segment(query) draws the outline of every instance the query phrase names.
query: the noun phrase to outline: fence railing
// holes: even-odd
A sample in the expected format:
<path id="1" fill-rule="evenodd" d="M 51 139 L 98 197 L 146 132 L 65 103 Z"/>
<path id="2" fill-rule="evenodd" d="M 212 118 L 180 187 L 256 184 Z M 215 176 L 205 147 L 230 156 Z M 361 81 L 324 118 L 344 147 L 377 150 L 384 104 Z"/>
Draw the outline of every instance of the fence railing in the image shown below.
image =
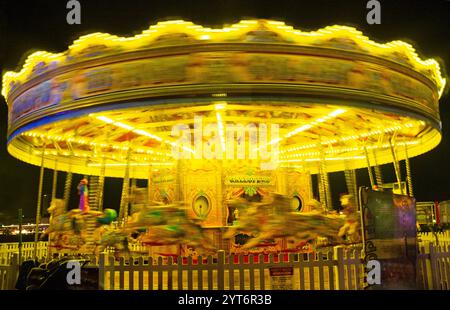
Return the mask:
<path id="1" fill-rule="evenodd" d="M 450 290 L 450 246 L 435 246 L 431 244 L 427 247 L 421 247 L 420 251 L 417 258 L 417 276 L 418 288 L 422 289 L 439 290 Z"/>
<path id="2" fill-rule="evenodd" d="M 330 251 L 312 254 L 267 255 L 243 256 L 226 255 L 221 250 L 216 257 L 199 257 L 195 260 L 191 257 L 165 258 L 160 257 L 156 259 L 146 256 L 126 259 L 122 257 L 117 260 L 110 254 L 104 253 L 99 256 L 98 261 L 93 259 L 91 264 L 99 268 L 99 289 L 108 290 L 208 290 L 214 289 L 225 290 L 258 290 L 277 289 L 281 285 L 288 289 L 299 290 L 359 290 L 364 288 L 365 267 L 361 258 L 360 249 L 337 247 Z M 419 289 L 427 289 L 450 290 L 450 246 L 435 246 L 431 243 L 426 246 L 421 247 L 417 259 L 417 283 Z M 17 253 L 7 261 L 0 262 L 0 289 L 13 289 L 18 276 L 19 268 Z M 284 271 L 277 276 L 274 269 Z"/>
<path id="3" fill-rule="evenodd" d="M 18 255 L 19 251 L 19 242 L 13 243 L 0 243 L 0 264 L 8 264 L 14 255 Z M 23 242 L 22 245 L 22 256 L 23 260 L 29 259 L 34 257 L 34 242 Z M 46 257 L 48 250 L 48 242 L 42 241 L 37 243 L 37 257 L 39 258 Z"/>
<path id="4" fill-rule="evenodd" d="M 236 262 L 234 255 L 227 256 L 223 251 L 219 251 L 216 259 L 210 256 L 204 258 L 200 256 L 195 260 L 191 257 L 174 259 L 173 257 L 169 257 L 165 260 L 161 257 L 155 260 L 150 257 L 148 260 L 141 258 L 127 260 L 121 257 L 118 262 L 112 257 L 102 254 L 99 259 L 99 288 L 106 290 L 126 290 L 130 289 L 147 290 L 206 290 L 235 290 L 264 290 L 277 288 L 281 285 L 288 289 L 299 290 L 346 290 L 363 289 L 364 279 L 364 270 L 359 249 L 350 249 L 338 248 L 334 251 L 329 251 L 325 253 L 309 254 L 269 255 L 249 256 L 248 261 L 241 254 Z M 274 269 L 283 271 L 282 275 L 270 274 Z"/>
<path id="5" fill-rule="evenodd" d="M 445 246 L 450 245 L 450 231 L 447 230 L 443 232 L 432 233 L 434 232 L 429 232 L 419 233 L 418 236 L 418 242 L 419 246 L 426 247 L 428 247 L 429 244 L 433 244 L 435 246 Z"/>

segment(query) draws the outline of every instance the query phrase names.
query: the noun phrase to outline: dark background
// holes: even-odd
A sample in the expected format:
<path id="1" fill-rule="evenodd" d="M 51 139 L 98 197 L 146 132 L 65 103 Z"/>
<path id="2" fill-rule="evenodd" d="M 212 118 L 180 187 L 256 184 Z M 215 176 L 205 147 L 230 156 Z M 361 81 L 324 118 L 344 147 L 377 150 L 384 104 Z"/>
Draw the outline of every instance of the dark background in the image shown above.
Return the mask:
<path id="1" fill-rule="evenodd" d="M 338 24 L 356 27 L 373 40 L 383 43 L 399 39 L 412 43 L 422 58 L 436 58 L 445 65 L 444 72 L 450 72 L 450 1 L 440 0 L 381 0 L 381 25 L 368 25 L 366 21 L 366 0 L 353 1 L 345 0 L 337 1 L 315 0 L 308 1 L 294 0 L 249 1 L 243 0 L 196 1 L 166 0 L 159 1 L 151 0 L 144 1 L 132 0 L 123 1 L 105 0 L 81 0 L 81 25 L 67 25 L 66 20 L 66 0 L 52 1 L 36 1 L 0 0 L 0 67 L 3 71 L 20 69 L 26 56 L 37 50 L 56 52 L 64 51 L 79 36 L 93 32 L 106 32 L 122 36 L 133 36 L 159 21 L 173 19 L 185 19 L 201 25 L 220 28 L 225 24 L 231 24 L 245 18 L 263 18 L 281 20 L 301 30 L 315 30 L 329 25 Z M 35 215 L 38 185 L 39 168 L 21 162 L 10 156 L 6 150 L 7 106 L 0 95 L 0 224 L 14 222 L 18 208 L 23 208 L 25 216 L 31 218 Z M 411 160 L 415 196 L 421 201 L 450 199 L 449 157 L 450 141 L 450 116 L 448 91 L 440 100 L 441 117 L 443 125 L 443 141 L 434 150 Z M 119 208 L 121 185 L 120 179 L 108 179 L 105 188 L 105 207 Z M 343 173 L 331 173 L 330 177 L 333 199 L 337 207 L 339 194 L 346 191 Z M 393 165 L 384 165 L 383 169 L 385 182 L 394 182 Z M 358 174 L 358 185 L 369 185 L 367 169 L 359 169 Z M 51 194 L 51 172 L 47 169 L 44 184 L 44 194 Z M 72 208 L 77 206 L 76 186 L 82 176 L 76 176 L 73 181 Z M 62 190 L 64 174 L 60 172 L 58 196 L 62 197 Z"/>

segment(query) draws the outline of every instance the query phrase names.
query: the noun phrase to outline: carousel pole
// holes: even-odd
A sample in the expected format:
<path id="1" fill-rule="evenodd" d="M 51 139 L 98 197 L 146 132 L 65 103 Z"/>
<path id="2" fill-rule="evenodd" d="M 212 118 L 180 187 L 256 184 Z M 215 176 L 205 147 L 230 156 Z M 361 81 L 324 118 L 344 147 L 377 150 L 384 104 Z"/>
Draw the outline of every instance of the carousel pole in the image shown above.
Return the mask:
<path id="1" fill-rule="evenodd" d="M 323 199 L 324 205 L 326 211 L 329 211 L 329 207 L 330 209 L 332 205 L 331 193 L 330 188 L 327 171 L 326 170 L 326 166 L 324 152 L 322 144 L 320 144 L 320 169 L 319 167 L 320 173 L 320 179 L 322 187 L 322 195 L 321 199 Z"/>
<path id="2" fill-rule="evenodd" d="M 51 196 L 51 200 L 50 204 L 56 199 L 57 183 L 58 174 L 57 165 L 57 161 L 55 158 L 55 165 L 53 173 L 52 186 Z M 50 257 L 51 252 L 51 248 L 52 247 L 48 246 L 47 251 L 47 257 Z M 48 238 L 48 245 L 50 245 L 51 244 L 50 235 L 49 233 Z M 49 223 L 53 222 L 52 221 L 52 217 L 50 214 Z"/>
<path id="3" fill-rule="evenodd" d="M 410 160 L 409 162 L 408 149 L 406 142 L 404 145 L 405 147 L 405 158 L 406 172 L 407 176 L 406 176 L 408 188 L 409 196 L 413 197 L 414 196 L 413 191 L 412 178 L 411 173 Z"/>
<path id="4" fill-rule="evenodd" d="M 45 143 L 43 144 L 41 155 L 41 159 L 40 172 L 38 190 L 37 206 L 36 217 L 35 232 L 34 241 L 34 258 L 37 259 L 37 250 L 39 235 L 39 226 L 41 219 L 42 192 L 43 186 L 43 179 L 45 170 L 44 166 L 44 162 L 45 148 L 46 147 Z"/>
<path id="5" fill-rule="evenodd" d="M 130 168 L 131 146 L 129 146 L 128 148 L 127 157 L 126 161 L 127 160 L 123 182 L 120 207 L 119 214 L 119 222 L 120 220 L 122 225 L 124 224 L 128 215 L 129 192 L 130 182 L 130 173 L 129 175 L 130 169 Z"/>
<path id="6" fill-rule="evenodd" d="M 377 186 L 382 187 L 383 185 L 383 181 L 381 169 L 377 162 L 377 159 L 375 150 L 372 150 L 372 154 L 374 159 L 374 164 L 375 164 L 374 168 L 375 172 L 375 177 Z"/>
<path id="7" fill-rule="evenodd" d="M 345 167 L 344 173 L 345 177 L 348 194 L 352 195 L 354 198 L 355 202 L 359 201 L 358 200 L 358 190 L 357 185 L 356 174 L 354 169 L 350 169 L 348 162 L 349 161 L 345 161 L 344 163 Z"/>
<path id="8" fill-rule="evenodd" d="M 53 173 L 52 186 L 52 192 L 51 201 L 52 201 L 56 198 L 57 184 L 58 174 L 57 165 L 57 161 L 55 158 L 55 165 Z"/>
<path id="9" fill-rule="evenodd" d="M 374 188 L 374 184 L 375 186 L 372 170 L 370 164 L 369 156 L 367 150 L 366 146 L 364 144 L 364 149 L 365 155 L 368 171 L 370 181 L 371 185 L 371 188 Z"/>
<path id="10" fill-rule="evenodd" d="M 404 194 L 403 191 L 401 184 L 401 177 L 400 168 L 398 162 L 397 157 L 394 150 L 395 144 L 393 146 L 392 140 L 394 140 L 394 135 L 389 141 L 390 148 L 393 160 L 394 167 L 396 178 L 400 191 L 402 195 Z"/>
<path id="11" fill-rule="evenodd" d="M 103 156 L 102 163 L 99 179 L 98 182 L 98 191 L 97 195 L 98 201 L 98 209 L 99 211 L 103 211 L 103 206 L 104 190 L 105 178 L 106 162 L 106 158 L 104 157 Z"/>
<path id="12" fill-rule="evenodd" d="M 321 165 L 322 164 L 318 163 L 318 179 L 317 177 L 318 182 L 319 200 L 321 204 L 324 209 L 326 208 L 326 201 L 325 190 L 323 184 L 322 176 Z"/>
<path id="13" fill-rule="evenodd" d="M 71 161 L 69 163 L 69 167 L 68 171 L 66 175 L 65 183 L 63 201 L 64 199 L 64 208 L 66 212 L 68 209 L 70 197 L 72 183 L 73 175 L 71 171 L 72 170 Z"/>

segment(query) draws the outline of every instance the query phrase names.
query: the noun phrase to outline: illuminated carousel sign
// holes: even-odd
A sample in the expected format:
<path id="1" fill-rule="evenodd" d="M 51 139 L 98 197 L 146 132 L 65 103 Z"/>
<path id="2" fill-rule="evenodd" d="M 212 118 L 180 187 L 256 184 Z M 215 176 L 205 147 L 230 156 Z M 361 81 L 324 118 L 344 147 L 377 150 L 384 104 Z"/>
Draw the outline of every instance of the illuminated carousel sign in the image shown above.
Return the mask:
<path id="1" fill-rule="evenodd" d="M 243 186 L 270 186 L 274 185 L 273 179 L 271 177 L 265 176 L 252 176 L 239 175 L 235 176 L 232 176 L 226 177 L 225 182 L 226 185 Z"/>

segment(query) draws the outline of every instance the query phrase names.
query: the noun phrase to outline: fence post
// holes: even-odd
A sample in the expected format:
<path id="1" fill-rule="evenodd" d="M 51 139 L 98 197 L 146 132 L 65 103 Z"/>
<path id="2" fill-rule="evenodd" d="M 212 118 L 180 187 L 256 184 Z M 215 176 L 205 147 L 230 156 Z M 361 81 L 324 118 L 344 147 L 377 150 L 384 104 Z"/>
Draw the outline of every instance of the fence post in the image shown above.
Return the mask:
<path id="1" fill-rule="evenodd" d="M 98 265 L 99 271 L 99 280 L 98 278 L 99 284 L 98 283 L 99 288 L 97 289 L 101 290 L 104 290 L 105 274 L 105 264 L 106 260 L 105 257 L 105 253 L 100 253 Z"/>
<path id="2" fill-rule="evenodd" d="M 225 251 L 221 250 L 219 250 L 218 253 L 218 263 L 217 268 L 218 268 L 217 272 L 218 276 L 218 290 L 224 290 L 224 275 L 225 255 Z"/>
<path id="3" fill-rule="evenodd" d="M 15 289 L 15 285 L 17 280 L 20 266 L 19 267 L 18 254 L 16 253 L 14 253 L 10 261 L 10 265 L 11 267 L 10 271 L 8 275 L 8 283 L 7 287 L 9 290 L 13 290 Z"/>
<path id="4" fill-rule="evenodd" d="M 336 278 L 338 282 L 337 285 L 338 290 L 344 290 L 345 288 L 345 280 L 344 275 L 345 271 L 344 264 L 344 249 L 345 248 L 337 246 L 339 247 L 335 247 L 335 252 L 337 263 L 337 273 L 338 273 Z"/>
<path id="5" fill-rule="evenodd" d="M 439 272 L 437 264 L 437 258 L 435 245 L 434 247 L 433 244 L 430 244 L 430 264 L 431 268 L 432 284 L 432 289 L 440 289 L 440 281 Z"/>

